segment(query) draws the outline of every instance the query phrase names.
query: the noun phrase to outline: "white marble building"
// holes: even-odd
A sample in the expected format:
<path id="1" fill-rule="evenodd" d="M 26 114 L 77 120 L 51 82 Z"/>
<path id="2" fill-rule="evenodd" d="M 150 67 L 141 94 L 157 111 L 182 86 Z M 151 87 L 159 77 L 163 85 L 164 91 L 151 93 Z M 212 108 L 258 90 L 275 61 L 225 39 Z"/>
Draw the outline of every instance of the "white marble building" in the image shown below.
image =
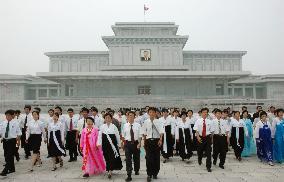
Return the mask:
<path id="1" fill-rule="evenodd" d="M 246 51 L 191 51 L 183 49 L 188 39 L 187 35 L 177 35 L 178 27 L 175 23 L 167 22 L 121 22 L 111 26 L 114 36 L 103 36 L 102 39 L 108 48 L 108 51 L 85 51 L 51 52 L 44 53 L 50 58 L 49 71 L 37 73 L 36 77 L 32 76 L 0 75 L 0 86 L 1 102 L 11 103 L 31 103 L 35 105 L 46 106 L 59 104 L 69 106 L 80 107 L 84 105 L 97 105 L 102 108 L 109 106 L 114 107 L 141 107 L 145 105 L 168 106 L 173 105 L 178 106 L 197 107 L 208 104 L 224 106 L 239 103 L 253 106 L 257 104 L 267 105 L 273 103 L 281 106 L 284 94 L 284 75 L 266 75 L 256 76 L 242 69 L 242 57 L 246 55 Z M 7 93 L 7 89 L 13 90 Z"/>

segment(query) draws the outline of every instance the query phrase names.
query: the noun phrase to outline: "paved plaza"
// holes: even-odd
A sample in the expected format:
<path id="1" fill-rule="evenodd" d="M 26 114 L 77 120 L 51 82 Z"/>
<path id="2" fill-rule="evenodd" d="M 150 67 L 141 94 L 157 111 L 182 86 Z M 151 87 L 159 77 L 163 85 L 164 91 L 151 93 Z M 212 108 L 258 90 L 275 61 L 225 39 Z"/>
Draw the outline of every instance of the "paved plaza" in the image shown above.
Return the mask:
<path id="1" fill-rule="evenodd" d="M 180 182 L 199 182 L 203 181 L 218 182 L 238 182 L 242 181 L 263 182 L 267 181 L 284 182 L 284 165 L 277 164 L 272 167 L 259 161 L 256 156 L 244 159 L 241 163 L 234 159 L 232 150 L 228 154 L 225 166 L 225 170 L 220 169 L 217 165 L 212 167 L 212 173 L 207 173 L 205 165 L 205 159 L 203 159 L 203 163 L 200 167 L 197 162 L 197 156 L 195 152 L 189 163 L 181 161 L 180 157 L 175 157 L 169 162 L 163 165 L 161 157 L 161 169 L 158 178 L 157 182 L 170 182 L 177 180 Z M 21 159 L 20 162 L 16 162 L 16 173 L 10 174 L 6 177 L 0 177 L 0 181 L 19 182 L 67 182 L 94 181 L 99 182 L 104 181 L 122 181 L 126 178 L 125 161 L 123 170 L 114 172 L 113 178 L 109 180 L 106 175 L 94 176 L 87 179 L 82 178 L 81 163 L 81 157 L 79 157 L 77 162 L 73 162 L 71 163 L 67 162 L 68 156 L 64 158 L 64 166 L 55 171 L 56 172 L 51 171 L 52 165 L 51 159 L 46 159 L 46 151 L 44 147 L 41 148 L 43 164 L 42 167 L 35 167 L 34 172 L 28 172 L 30 165 L 30 160 L 25 160 L 23 156 L 23 149 L 20 150 Z M 142 157 L 140 176 L 133 176 L 133 181 L 146 181 L 145 159 Z M 0 159 L 1 167 L 4 161 L 2 146 L 1 145 Z M 123 161 L 124 159 L 124 152 L 121 152 Z"/>

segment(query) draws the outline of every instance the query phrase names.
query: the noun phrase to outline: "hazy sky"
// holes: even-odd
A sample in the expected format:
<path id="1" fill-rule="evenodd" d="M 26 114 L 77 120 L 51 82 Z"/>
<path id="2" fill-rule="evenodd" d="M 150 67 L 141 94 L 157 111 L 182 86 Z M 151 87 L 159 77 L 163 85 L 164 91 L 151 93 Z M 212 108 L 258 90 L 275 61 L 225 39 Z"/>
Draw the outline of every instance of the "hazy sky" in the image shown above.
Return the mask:
<path id="1" fill-rule="evenodd" d="M 243 69 L 251 71 L 255 74 L 284 74 L 283 58 L 284 48 L 284 0 L 146 0 L 32 0 L 0 0 L 0 74 L 30 74 L 35 75 L 36 72 L 48 72 L 48 58 L 42 54 L 49 51 L 83 51 L 108 50 L 101 39 L 102 35 L 113 35 L 110 26 L 119 21 L 143 21 L 143 5 L 145 4 L 150 8 L 146 17 L 146 21 L 173 21 L 180 26 L 177 34 L 184 35 L 190 35 L 185 50 L 241 50 L 248 51 L 243 60 Z"/>

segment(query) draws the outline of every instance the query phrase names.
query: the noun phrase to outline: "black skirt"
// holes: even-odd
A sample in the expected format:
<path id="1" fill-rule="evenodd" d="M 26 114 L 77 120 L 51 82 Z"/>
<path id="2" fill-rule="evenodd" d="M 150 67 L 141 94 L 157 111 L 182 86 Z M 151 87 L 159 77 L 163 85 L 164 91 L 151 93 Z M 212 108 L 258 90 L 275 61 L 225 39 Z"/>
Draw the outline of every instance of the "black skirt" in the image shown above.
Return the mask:
<path id="1" fill-rule="evenodd" d="M 66 143 L 65 147 L 67 151 L 68 150 L 71 149 L 76 148 L 77 144 L 75 140 L 76 140 L 76 135 L 77 131 L 75 130 L 71 130 L 73 131 L 67 131 L 66 139 Z"/>
<path id="2" fill-rule="evenodd" d="M 29 148 L 31 152 L 32 150 L 34 154 L 38 154 L 40 151 L 41 144 L 42 140 L 42 134 L 31 134 L 28 140 Z"/>
<path id="3" fill-rule="evenodd" d="M 59 130 L 55 131 L 55 132 L 55 136 L 58 142 L 58 146 L 59 145 L 58 147 L 55 142 L 53 137 L 53 133 L 54 131 L 52 131 L 50 132 L 49 147 L 49 152 L 51 157 L 63 156 L 67 155 L 65 153 L 65 148 L 63 146 L 61 139 L 61 135 L 60 130 Z"/>
<path id="4" fill-rule="evenodd" d="M 181 158 L 184 159 L 189 159 L 192 155 L 193 154 L 192 151 L 192 143 L 191 139 L 190 130 L 189 128 L 184 128 L 184 135 L 183 137 L 183 134 L 182 128 L 179 128 L 179 153 Z M 184 136 L 186 136 L 185 137 L 184 139 Z"/>
<path id="5" fill-rule="evenodd" d="M 174 140 L 171 133 L 171 125 L 167 125 L 166 127 L 165 125 L 165 129 L 166 141 L 162 141 L 165 142 L 166 142 L 167 146 L 167 152 L 166 154 L 164 150 L 163 152 L 163 146 L 162 149 L 162 154 L 164 158 L 168 158 L 173 156 L 173 150 Z"/>
<path id="6" fill-rule="evenodd" d="M 121 170 L 123 166 L 122 165 L 121 156 L 120 158 L 119 150 L 117 144 L 117 142 L 115 134 L 109 134 L 110 139 L 111 137 L 112 142 L 116 149 L 119 155 L 118 157 L 115 157 L 115 155 L 110 143 L 109 142 L 107 138 L 107 135 L 103 133 L 102 136 L 102 147 L 103 153 L 106 163 L 106 171 Z"/>

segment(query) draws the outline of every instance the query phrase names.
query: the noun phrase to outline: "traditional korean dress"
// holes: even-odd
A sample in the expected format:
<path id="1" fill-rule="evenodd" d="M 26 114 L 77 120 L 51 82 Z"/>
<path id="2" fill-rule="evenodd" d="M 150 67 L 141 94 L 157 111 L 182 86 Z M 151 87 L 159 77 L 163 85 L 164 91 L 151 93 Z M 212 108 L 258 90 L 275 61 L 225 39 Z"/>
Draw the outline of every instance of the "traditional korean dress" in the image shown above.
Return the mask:
<path id="1" fill-rule="evenodd" d="M 166 118 L 162 117 L 159 119 L 163 126 L 164 130 L 163 143 L 162 150 L 162 154 L 164 158 L 168 159 L 168 158 L 173 156 L 173 152 L 174 138 L 171 136 L 174 136 L 175 132 L 175 124 L 173 119 L 169 116 Z"/>
<path id="2" fill-rule="evenodd" d="M 102 146 L 103 154 L 105 159 L 106 165 L 106 171 L 121 170 L 123 166 L 122 165 L 121 157 L 120 156 L 119 149 L 118 145 L 120 144 L 120 137 L 119 132 L 117 128 L 114 124 L 110 123 L 112 124 L 103 124 L 100 129 L 99 133 L 99 137 L 98 144 Z"/>
<path id="3" fill-rule="evenodd" d="M 177 125 L 176 130 L 176 139 L 179 140 L 179 153 L 180 157 L 184 160 L 185 159 L 189 159 L 192 155 L 192 144 L 193 134 L 190 122 L 187 119 L 184 123 L 182 120 L 180 120 Z"/>
<path id="4" fill-rule="evenodd" d="M 81 147 L 83 156 L 83 162 L 82 169 L 86 175 L 87 174 L 91 175 L 94 174 L 99 174 L 105 171 L 106 167 L 103 155 L 102 149 L 97 147 L 97 143 L 99 134 L 99 132 L 98 128 L 94 127 L 91 129 L 85 128 L 82 130 L 80 142 Z"/>
<path id="5" fill-rule="evenodd" d="M 50 123 L 49 122 L 48 130 L 49 144 L 49 148 L 50 156 L 52 157 L 63 156 L 61 155 L 66 156 L 66 154 L 65 149 L 62 142 L 64 142 L 64 125 L 59 120 L 55 123 L 54 121 Z"/>
<path id="6" fill-rule="evenodd" d="M 255 127 L 256 133 L 256 138 L 257 154 L 258 158 L 262 161 L 271 162 L 273 161 L 273 147 L 271 135 L 271 126 L 269 122 L 268 121 L 262 122 L 260 119 L 256 124 L 256 129 Z"/>
<path id="7" fill-rule="evenodd" d="M 232 119 L 230 123 L 230 142 L 234 151 L 235 155 L 237 158 L 241 157 L 241 153 L 242 153 L 244 146 L 244 141 L 245 135 L 248 133 L 245 133 L 245 124 L 243 120 L 241 118 L 238 122 L 236 119 Z"/>
<path id="8" fill-rule="evenodd" d="M 274 139 L 273 152 L 274 160 L 277 162 L 282 163 L 284 160 L 284 119 L 283 119 L 276 118 L 272 121 L 275 122 L 275 134 Z"/>
<path id="9" fill-rule="evenodd" d="M 246 157 L 250 156 L 254 154 L 256 154 L 256 147 L 255 140 L 253 136 L 253 127 L 252 123 L 250 119 L 246 118 L 245 120 L 244 118 L 244 121 L 247 132 L 247 134 L 249 135 L 245 136 L 244 141 L 244 148 L 242 153 L 242 157 Z"/>

